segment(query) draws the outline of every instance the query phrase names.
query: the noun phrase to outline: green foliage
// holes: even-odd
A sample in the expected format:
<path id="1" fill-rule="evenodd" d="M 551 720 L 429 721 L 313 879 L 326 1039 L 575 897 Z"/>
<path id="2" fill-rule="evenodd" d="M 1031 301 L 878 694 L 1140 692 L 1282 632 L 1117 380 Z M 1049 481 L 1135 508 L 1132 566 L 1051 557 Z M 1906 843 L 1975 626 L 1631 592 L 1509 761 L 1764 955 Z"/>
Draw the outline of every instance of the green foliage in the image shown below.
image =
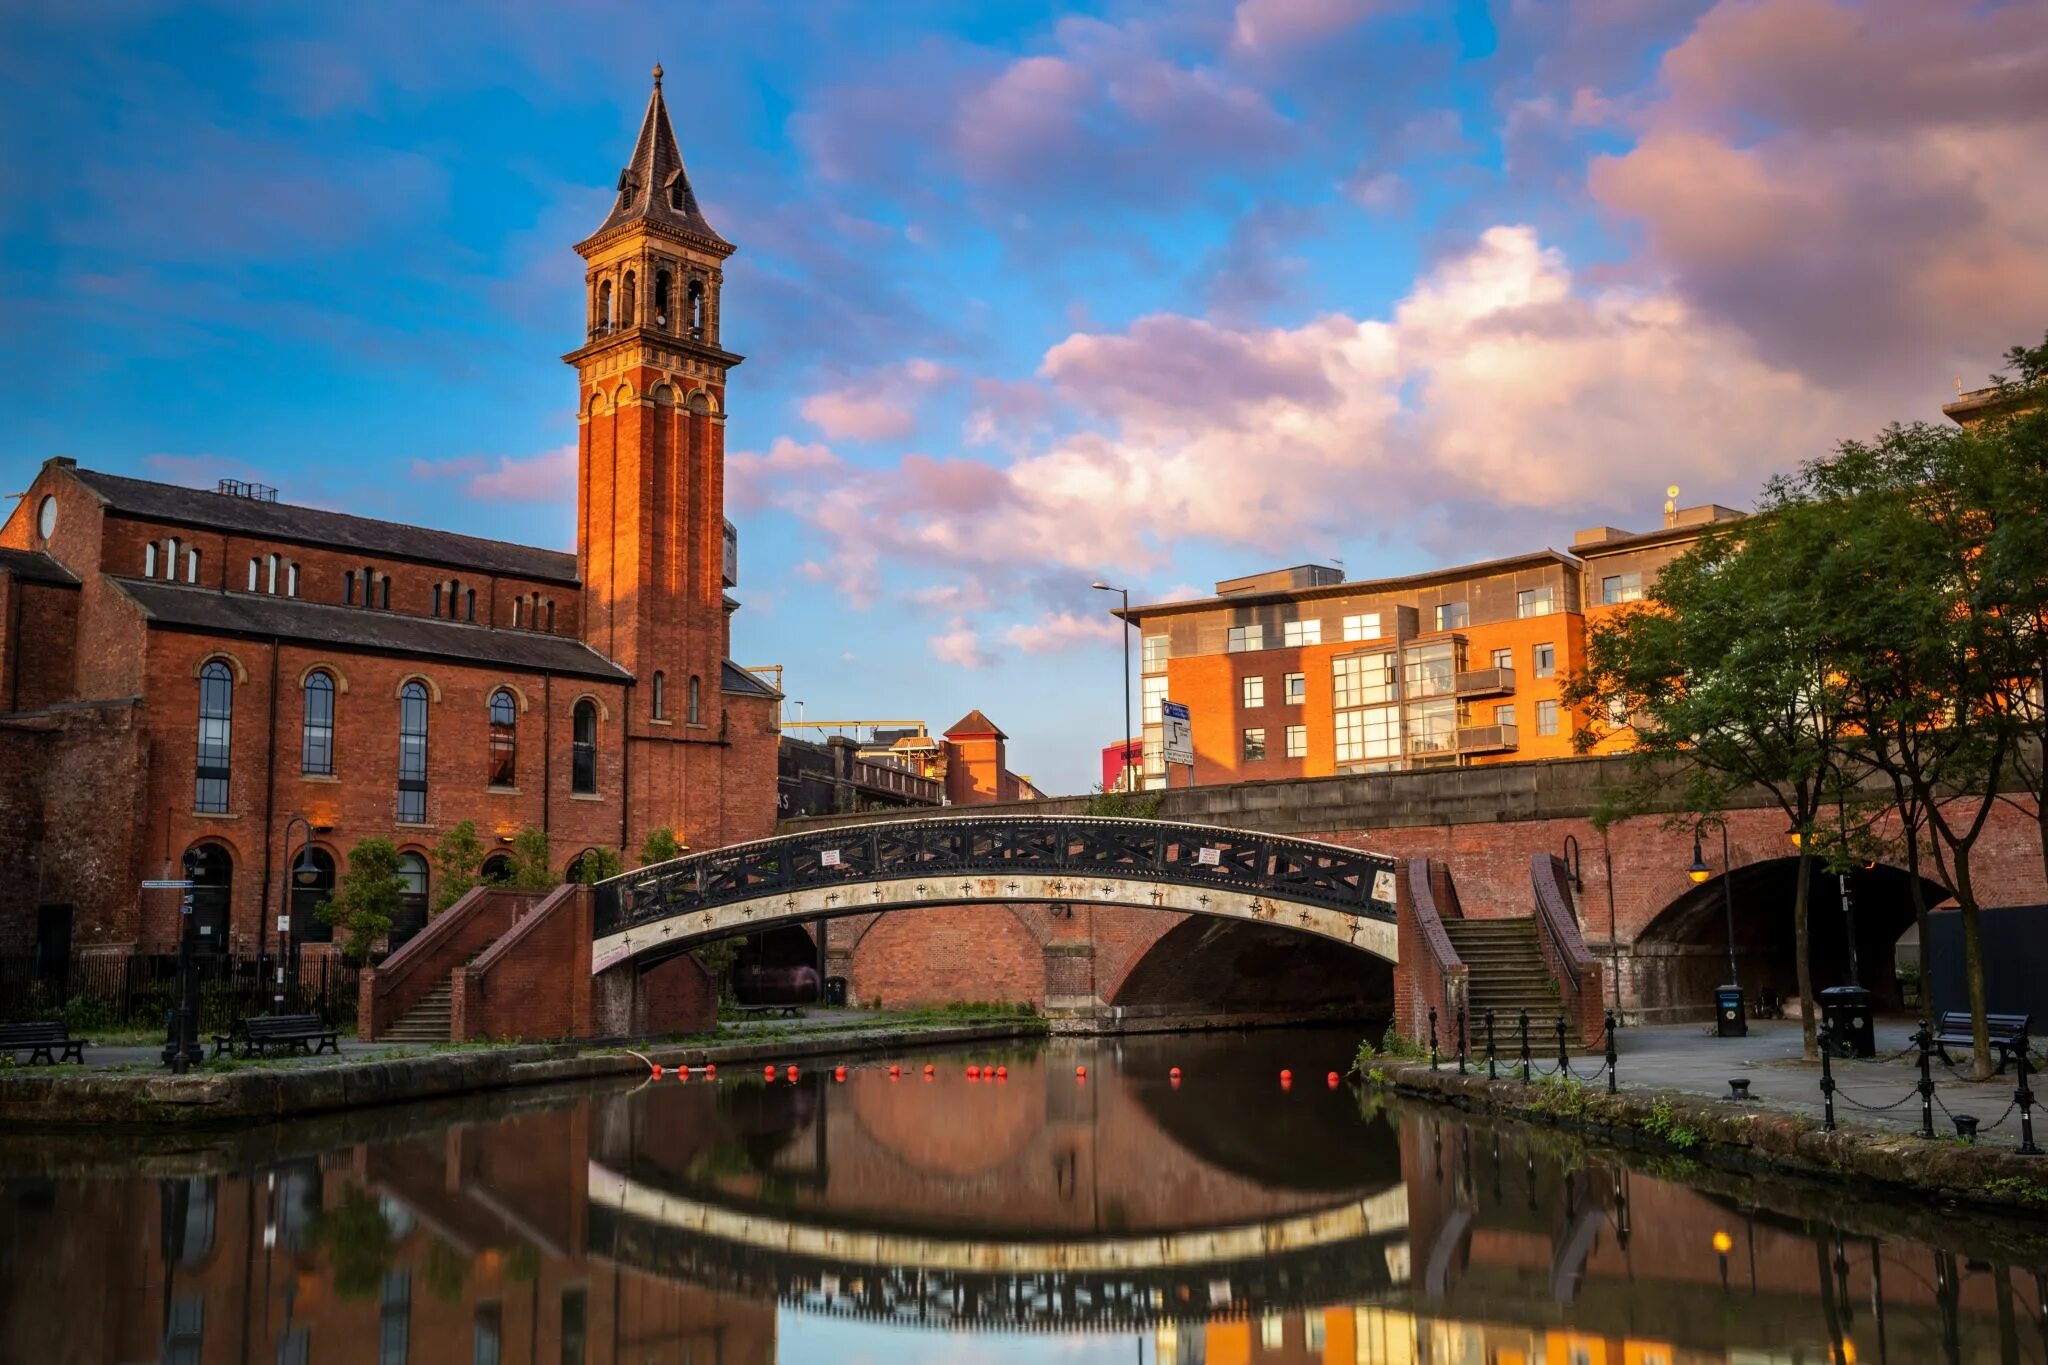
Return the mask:
<path id="1" fill-rule="evenodd" d="M 666 827 L 660 827 L 649 832 L 639 853 L 639 861 L 642 866 L 668 861 L 681 856 L 682 847 L 674 831 Z"/>
<path id="2" fill-rule="evenodd" d="M 1658 1100 L 1649 1115 L 1640 1121 L 1640 1127 L 1647 1133 L 1683 1151 L 1690 1150 L 1703 1139 L 1698 1130 L 1677 1121 L 1674 1111 L 1668 1101 Z"/>
<path id="3" fill-rule="evenodd" d="M 378 836 L 359 840 L 349 852 L 348 870 L 341 879 L 336 896 L 319 904 L 315 912 L 327 923 L 347 929 L 350 938 L 342 950 L 351 961 L 364 962 L 375 940 L 387 933 L 402 905 L 405 883 L 399 872 L 400 853 L 389 839 Z"/>
<path id="4" fill-rule="evenodd" d="M 537 1276 L 540 1266 L 539 1251 L 530 1243 L 520 1242 L 505 1252 L 502 1273 L 506 1282 L 514 1284 L 529 1284 Z"/>
<path id="5" fill-rule="evenodd" d="M 483 848 L 473 821 L 465 819 L 443 833 L 432 855 L 436 869 L 435 886 L 430 902 L 430 914 L 439 915 L 478 884 L 479 870 L 483 860 Z"/>
<path id="6" fill-rule="evenodd" d="M 624 870 L 622 854 L 617 850 L 599 847 L 588 850 L 578 858 L 573 869 L 575 881 L 584 884 L 592 884 L 618 875 Z"/>
<path id="7" fill-rule="evenodd" d="M 344 1300 L 358 1301 L 376 1297 L 392 1261 L 394 1246 L 389 1226 L 376 1200 L 356 1186 L 346 1186 L 336 1206 L 313 1214 L 308 1229 L 312 1244 L 328 1253 L 337 1294 Z"/>
<path id="8" fill-rule="evenodd" d="M 552 869 L 549 839 L 546 830 L 535 826 L 523 826 L 513 838 L 509 851 L 511 873 L 505 884 L 515 889 L 535 891 L 550 890 L 562 881 Z"/>
<path id="9" fill-rule="evenodd" d="M 691 950 L 689 955 L 718 982 L 721 1005 L 732 1004 L 731 986 L 728 976 L 745 942 L 744 936 L 710 941 Z"/>
<path id="10" fill-rule="evenodd" d="M 1408 1038 L 1401 1034 L 1394 1023 L 1389 1022 L 1376 1046 L 1376 1054 L 1393 1056 L 1405 1060 L 1427 1060 L 1428 1052 L 1425 1044 Z M 1365 1055 L 1368 1044 L 1361 1044 L 1361 1058 Z"/>
<path id="11" fill-rule="evenodd" d="M 2043 344 L 2032 348 L 2016 345 L 2010 348 L 2004 356 L 2005 364 L 2018 371 L 2019 378 L 2015 380 L 2003 374 L 1991 375 L 1992 385 L 2001 388 L 2017 387 L 2030 388 L 2048 383 L 2048 334 L 2044 334 Z"/>
<path id="12" fill-rule="evenodd" d="M 1092 817 L 1156 820 L 1163 800 L 1163 792 L 1134 792 L 1118 790 L 1105 790 L 1098 786 L 1085 805 L 1083 813 Z"/>

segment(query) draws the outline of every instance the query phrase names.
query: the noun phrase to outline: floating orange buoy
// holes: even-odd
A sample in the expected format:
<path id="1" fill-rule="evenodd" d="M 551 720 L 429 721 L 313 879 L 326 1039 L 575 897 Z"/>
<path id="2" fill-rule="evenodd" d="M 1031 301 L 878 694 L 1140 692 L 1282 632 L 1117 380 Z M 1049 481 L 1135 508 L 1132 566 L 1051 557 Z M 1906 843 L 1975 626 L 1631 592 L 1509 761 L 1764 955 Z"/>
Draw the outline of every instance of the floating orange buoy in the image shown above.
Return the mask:
<path id="1" fill-rule="evenodd" d="M 652 1075 L 657 1078 L 663 1076 L 663 1066 L 657 1062 L 652 1065 Z"/>
<path id="2" fill-rule="evenodd" d="M 923 1069 L 923 1074 L 928 1078 L 932 1077 L 935 1073 L 935 1064 L 927 1063 Z"/>
<path id="3" fill-rule="evenodd" d="M 996 1074 L 998 1079 L 1007 1079 L 1007 1067 L 999 1065 L 996 1069 Z"/>
<path id="4" fill-rule="evenodd" d="M 1170 1087 L 1177 1090 L 1181 1084 L 1180 1076 L 1176 1075 L 1169 1078 L 1169 1083 Z"/>
<path id="5" fill-rule="evenodd" d="M 1332 1071 L 1327 1074 L 1327 1083 L 1329 1087 L 1336 1088 L 1340 1083 L 1340 1077 L 1339 1073 Z"/>
<path id="6" fill-rule="evenodd" d="M 891 1064 L 888 1069 L 891 1078 L 900 1077 L 901 1068 L 899 1064 Z"/>
<path id="7" fill-rule="evenodd" d="M 717 1071 L 716 1065 L 712 1063 L 707 1063 L 704 1069 L 707 1076 L 715 1078 Z"/>
<path id="8" fill-rule="evenodd" d="M 980 1076 L 980 1069 L 974 1065 L 969 1065 L 966 1069 L 966 1075 L 969 1080 L 976 1079 Z"/>
<path id="9" fill-rule="evenodd" d="M 1076 1067 L 1075 1073 L 1078 1078 L 1085 1078 L 1087 1074 L 1087 1069 L 1085 1065 L 1080 1065 Z"/>
<path id="10" fill-rule="evenodd" d="M 770 1080 L 774 1079 L 776 1072 L 776 1067 L 772 1064 L 764 1066 L 764 1077 Z"/>
<path id="11" fill-rule="evenodd" d="M 1292 1072 L 1288 1069 L 1282 1069 L 1279 1074 L 1280 1080 L 1284 1083 L 1290 1083 L 1292 1079 Z"/>
<path id="12" fill-rule="evenodd" d="M 835 1081 L 842 1082 L 846 1079 L 847 1069 L 843 1064 L 834 1068 L 834 1077 Z"/>
<path id="13" fill-rule="evenodd" d="M 793 1064 L 786 1067 L 785 1078 L 792 1083 L 798 1079 L 798 1067 Z"/>
<path id="14" fill-rule="evenodd" d="M 1169 1072 L 1169 1076 L 1171 1080 L 1178 1081 L 1182 1075 L 1181 1069 L 1177 1067 L 1172 1067 Z"/>
<path id="15" fill-rule="evenodd" d="M 678 1078 L 687 1078 L 690 1071 L 688 1064 L 680 1064 L 675 1068 Z"/>

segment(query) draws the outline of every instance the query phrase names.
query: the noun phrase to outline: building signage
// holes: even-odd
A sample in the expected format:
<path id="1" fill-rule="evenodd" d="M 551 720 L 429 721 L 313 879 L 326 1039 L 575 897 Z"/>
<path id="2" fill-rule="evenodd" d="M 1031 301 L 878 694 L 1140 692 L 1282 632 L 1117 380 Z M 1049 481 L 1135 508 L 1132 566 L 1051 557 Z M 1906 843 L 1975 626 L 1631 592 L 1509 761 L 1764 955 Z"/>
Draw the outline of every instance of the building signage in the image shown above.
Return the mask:
<path id="1" fill-rule="evenodd" d="M 1212 846 L 1204 846 L 1197 849 L 1197 866 L 1220 866 L 1220 849 Z"/>
<path id="2" fill-rule="evenodd" d="M 1187 705 L 1169 700 L 1161 699 L 1161 714 L 1163 726 L 1162 745 L 1162 759 L 1167 764 L 1193 765 L 1194 760 L 1190 711 Z"/>
<path id="3" fill-rule="evenodd" d="M 821 852 L 821 865 L 825 867 L 836 867 L 841 865 L 841 852 L 837 849 L 826 849 Z"/>
<path id="4" fill-rule="evenodd" d="M 145 880 L 140 883 L 142 889 L 188 889 L 194 884 L 188 880 L 173 880 L 153 879 Z"/>
<path id="5" fill-rule="evenodd" d="M 1391 870 L 1378 870 L 1374 875 L 1371 896 L 1373 901 L 1391 905 L 1397 901 L 1395 873 Z"/>

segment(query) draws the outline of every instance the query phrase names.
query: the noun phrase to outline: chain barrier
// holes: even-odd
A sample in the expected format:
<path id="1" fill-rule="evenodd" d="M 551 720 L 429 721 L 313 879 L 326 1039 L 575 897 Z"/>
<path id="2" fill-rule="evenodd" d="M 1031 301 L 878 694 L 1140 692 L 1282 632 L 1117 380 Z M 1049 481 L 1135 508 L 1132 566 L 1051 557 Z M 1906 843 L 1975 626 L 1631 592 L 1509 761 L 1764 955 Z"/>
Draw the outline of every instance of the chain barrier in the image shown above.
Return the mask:
<path id="1" fill-rule="evenodd" d="M 1922 1019 L 1907 1047 L 1885 1058 L 1856 1059 L 1876 1064 L 1895 1062 L 1917 1051 L 1918 1077 L 1905 1095 L 1888 1104 L 1867 1103 L 1843 1091 L 1832 1073 L 1834 1033 L 1828 1021 L 1822 1021 L 1819 1033 L 1825 1132 L 1836 1129 L 1834 1106 L 1838 1097 L 1862 1112 L 1880 1114 L 1895 1111 L 1917 1098 L 1922 1109 L 1917 1135 L 1925 1139 L 1935 1139 L 1934 1112 L 1938 1108 L 1966 1141 L 1974 1141 L 1977 1135 L 1998 1129 L 2019 1112 L 2018 1142 L 2014 1152 L 2020 1155 L 2042 1155 L 2033 1135 L 2030 1042 L 2022 1034 L 2008 1052 L 2017 1065 L 2016 1084 L 2009 1107 L 1990 1123 L 1972 1114 L 1956 1114 L 1939 1094 L 1931 1066 L 1939 1054 L 1928 1022 Z M 1959 1076 L 1960 1068 L 1943 1060 L 1944 1068 Z"/>

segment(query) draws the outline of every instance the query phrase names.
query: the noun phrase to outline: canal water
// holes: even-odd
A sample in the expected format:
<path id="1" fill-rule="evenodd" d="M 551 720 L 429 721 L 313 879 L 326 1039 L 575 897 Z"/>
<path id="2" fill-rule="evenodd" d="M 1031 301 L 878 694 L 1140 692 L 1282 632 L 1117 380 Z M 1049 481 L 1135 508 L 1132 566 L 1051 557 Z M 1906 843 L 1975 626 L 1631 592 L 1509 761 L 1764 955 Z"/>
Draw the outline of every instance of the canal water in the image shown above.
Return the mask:
<path id="1" fill-rule="evenodd" d="M 1603 1149 L 1545 1129 L 1462 1120 L 1450 1110 L 1381 1104 L 1324 1078 L 1348 1065 L 1355 1034 L 1293 1031 L 985 1048 L 811 1065 L 769 1081 L 755 1068 L 380 1110 L 162 1145 L 105 1133 L 42 1139 L 0 1134 L 0 1362 L 537 1365 L 999 1362 L 1428 1362 L 1432 1365 L 1784 1365 L 1829 1362 L 2048 1362 L 2043 1229 Z"/>

